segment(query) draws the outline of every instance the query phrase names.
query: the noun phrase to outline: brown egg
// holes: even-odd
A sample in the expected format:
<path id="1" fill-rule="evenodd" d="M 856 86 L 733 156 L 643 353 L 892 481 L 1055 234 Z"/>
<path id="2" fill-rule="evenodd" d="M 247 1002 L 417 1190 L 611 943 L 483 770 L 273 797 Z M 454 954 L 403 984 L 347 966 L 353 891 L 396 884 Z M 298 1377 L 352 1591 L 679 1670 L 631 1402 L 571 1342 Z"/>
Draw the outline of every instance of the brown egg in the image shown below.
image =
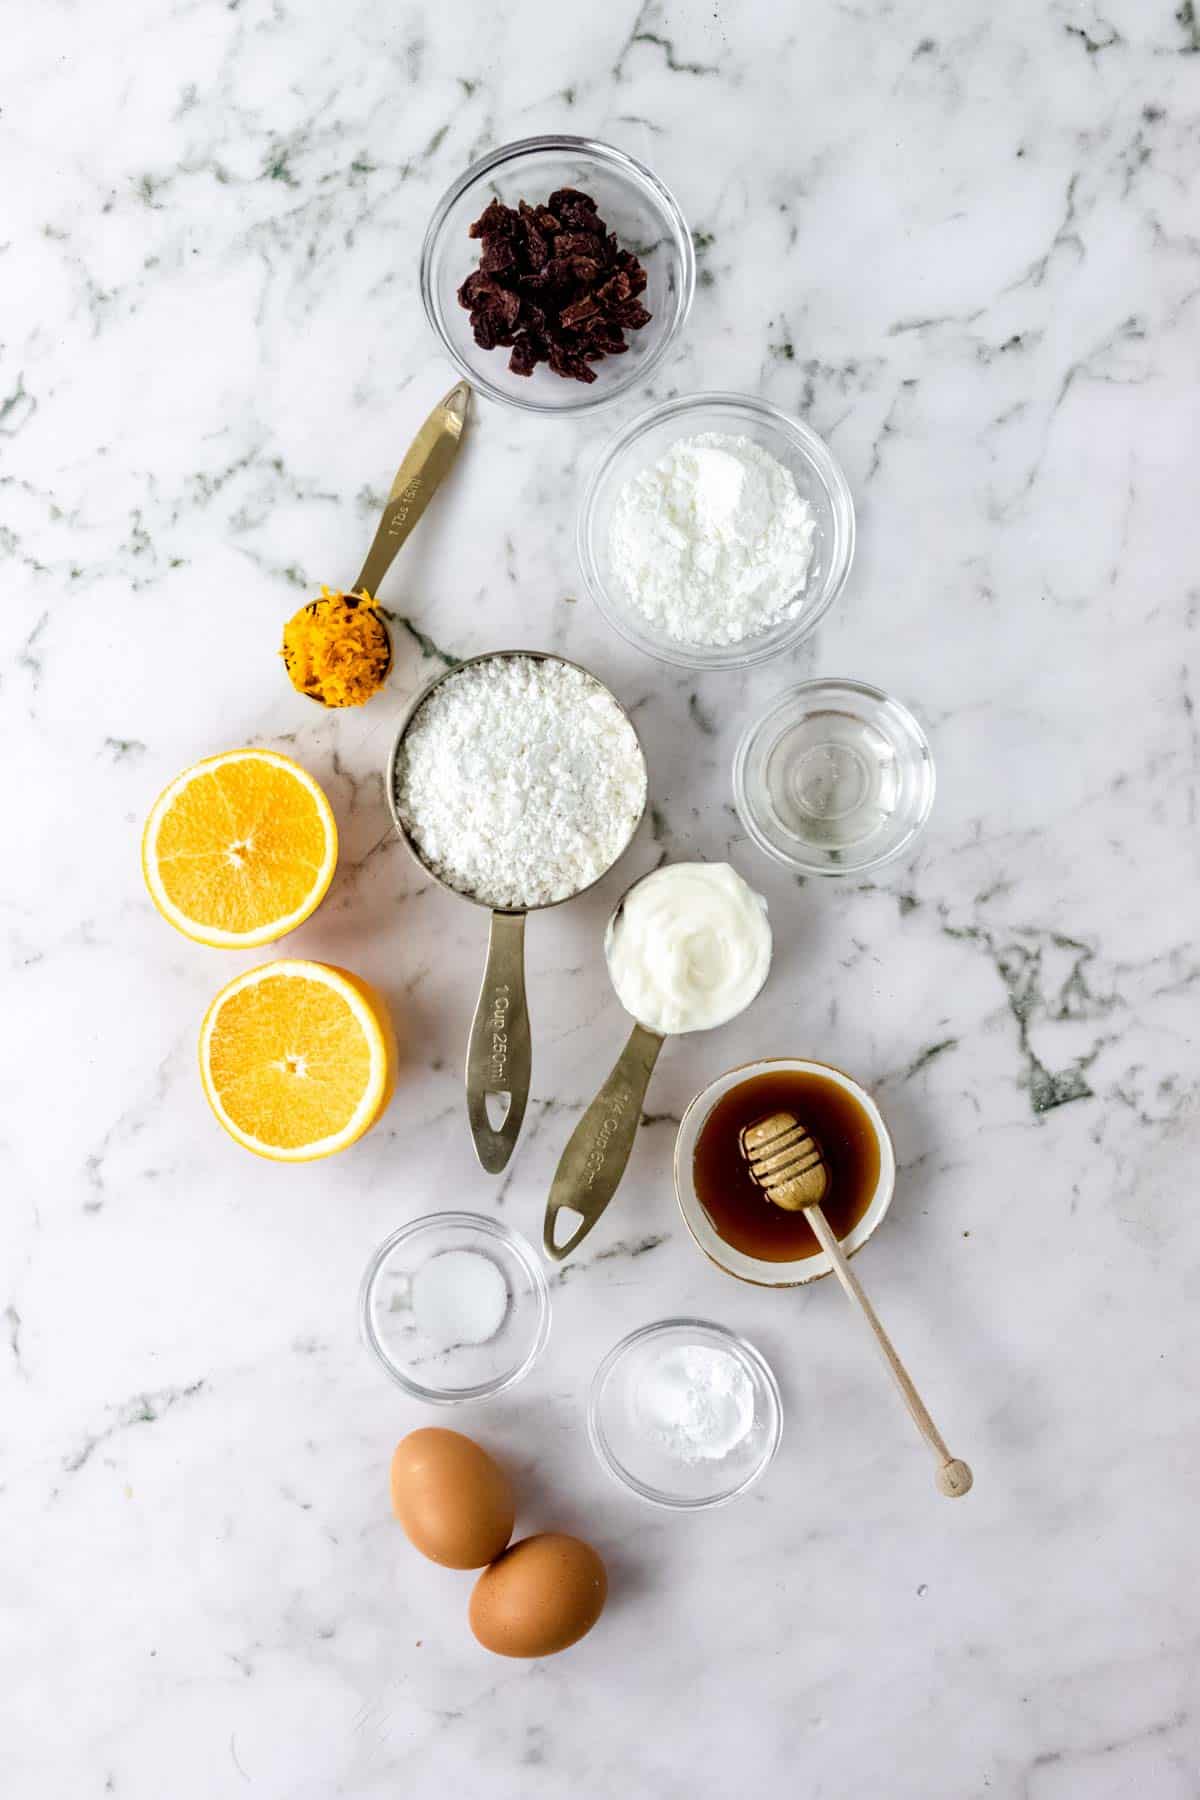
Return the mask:
<path id="1" fill-rule="evenodd" d="M 443 1428 L 422 1428 L 412 1432 L 399 1443 L 392 1458 L 390 1481 L 393 1511 L 414 1548 L 438 1564 L 457 1569 L 479 1569 L 502 1553 L 511 1536 L 516 1514 L 511 1484 L 502 1469 L 480 1446 L 464 1435 Z"/>
<path id="2" fill-rule="evenodd" d="M 562 1651 L 582 1638 L 599 1618 L 607 1596 L 607 1577 L 603 1561 L 590 1545 L 570 1535 L 546 1532 L 515 1543 L 477 1579 L 468 1609 L 471 1628 L 479 1642 L 491 1652 L 512 1657 L 541 1657 Z"/>

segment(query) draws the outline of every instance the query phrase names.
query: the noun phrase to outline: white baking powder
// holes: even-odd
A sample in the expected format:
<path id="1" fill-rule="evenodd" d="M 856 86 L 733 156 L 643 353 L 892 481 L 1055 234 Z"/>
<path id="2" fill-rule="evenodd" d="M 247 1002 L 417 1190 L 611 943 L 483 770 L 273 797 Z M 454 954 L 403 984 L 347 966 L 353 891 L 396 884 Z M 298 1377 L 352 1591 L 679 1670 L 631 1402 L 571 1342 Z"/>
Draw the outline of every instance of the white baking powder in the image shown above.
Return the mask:
<path id="1" fill-rule="evenodd" d="M 816 517 L 788 469 L 759 444 L 745 437 L 705 433 L 676 441 L 659 461 L 630 478 L 617 495 L 610 526 L 609 551 L 612 568 L 634 607 L 650 625 L 679 643 L 703 646 L 732 645 L 759 634 L 800 610 L 813 557 Z"/>
<path id="2" fill-rule="evenodd" d="M 592 676 L 559 661 L 516 655 L 490 658 L 447 676 L 431 693 L 406 730 L 396 764 L 396 807 L 423 860 L 452 887 L 495 908 L 529 908 L 563 899 L 598 880 L 625 848 L 645 807 L 646 767 L 636 733 L 611 695 Z"/>
<path id="3" fill-rule="evenodd" d="M 739 1359 L 728 1351 L 701 1344 L 687 1344 L 668 1347 L 644 1369 L 636 1391 L 637 1414 L 641 1427 L 679 1460 L 688 1463 L 719 1460 L 730 1454 L 746 1437 L 754 1425 L 754 1394 L 752 1384 Z"/>

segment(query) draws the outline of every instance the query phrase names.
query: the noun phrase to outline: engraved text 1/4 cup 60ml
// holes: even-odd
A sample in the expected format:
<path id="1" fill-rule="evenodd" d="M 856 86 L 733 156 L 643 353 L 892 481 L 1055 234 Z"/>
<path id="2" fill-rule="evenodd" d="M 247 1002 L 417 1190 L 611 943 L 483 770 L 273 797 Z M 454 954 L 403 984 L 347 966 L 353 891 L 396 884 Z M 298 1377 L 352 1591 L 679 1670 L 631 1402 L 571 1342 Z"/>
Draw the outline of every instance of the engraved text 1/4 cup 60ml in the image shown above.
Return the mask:
<path id="1" fill-rule="evenodd" d="M 626 849 L 644 813 L 647 787 L 645 759 L 631 721 L 607 688 L 579 665 L 540 652 L 504 651 L 470 659 L 436 678 L 414 700 L 393 747 L 386 780 L 395 826 L 419 864 L 441 885 L 492 912 L 487 964 L 469 1039 L 466 1076 L 468 1118 L 480 1164 L 492 1174 L 504 1169 L 515 1147 L 528 1099 L 533 1053 L 523 971 L 525 914 L 575 897 L 600 880 Z"/>

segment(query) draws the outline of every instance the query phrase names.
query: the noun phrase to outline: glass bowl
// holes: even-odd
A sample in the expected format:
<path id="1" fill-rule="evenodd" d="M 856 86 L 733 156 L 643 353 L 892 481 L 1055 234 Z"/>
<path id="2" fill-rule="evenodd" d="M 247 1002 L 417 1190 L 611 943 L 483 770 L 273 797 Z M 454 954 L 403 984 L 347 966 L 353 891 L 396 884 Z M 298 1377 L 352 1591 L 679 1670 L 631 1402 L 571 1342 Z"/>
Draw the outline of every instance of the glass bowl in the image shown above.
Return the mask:
<path id="1" fill-rule="evenodd" d="M 724 1505 L 748 1490 L 763 1474 L 778 1448 L 782 1431 L 782 1404 L 776 1379 L 765 1359 L 750 1343 L 715 1323 L 680 1317 L 645 1326 L 620 1341 L 602 1361 L 593 1379 L 588 1406 L 588 1433 L 594 1452 L 613 1478 L 652 1504 L 671 1509 L 698 1510 Z M 639 1423 L 639 1388 L 644 1377 L 661 1352 L 695 1345 L 733 1354 L 750 1384 L 754 1419 L 746 1435 L 722 1458 L 690 1462 L 677 1458 Z"/>
<path id="2" fill-rule="evenodd" d="M 484 1399 L 510 1388 L 527 1373 L 547 1340 L 550 1324 L 550 1301 L 546 1280 L 532 1247 L 516 1232 L 489 1217 L 465 1212 L 449 1212 L 425 1216 L 397 1230 L 378 1247 L 366 1268 L 360 1291 L 360 1322 L 364 1339 L 393 1380 L 415 1399 L 445 1405 Z M 430 1271 L 440 1257 L 464 1252 L 486 1259 L 496 1274 L 459 1264 L 460 1287 L 463 1266 L 474 1277 L 475 1299 L 464 1316 L 462 1300 L 444 1286 L 450 1271 Z M 464 1317 L 487 1321 L 492 1306 L 501 1322 L 481 1341 L 471 1341 L 477 1325 L 463 1325 Z"/>
<path id="3" fill-rule="evenodd" d="M 790 650 L 813 630 L 845 586 L 856 543 L 854 505 L 846 479 L 826 444 L 806 426 L 760 399 L 728 393 L 705 393 L 673 399 L 636 418 L 609 443 L 585 490 L 578 521 L 577 546 L 584 583 L 605 619 L 622 637 L 645 653 L 667 663 L 699 670 L 748 667 Z M 609 556 L 609 531 L 614 503 L 626 481 L 663 456 L 676 440 L 705 432 L 750 437 L 790 470 L 799 491 L 812 507 L 816 523 L 812 560 L 799 609 L 769 629 L 735 644 L 710 646 L 682 643 L 659 630 L 634 607 Z"/>
<path id="4" fill-rule="evenodd" d="M 708 1085 L 687 1107 L 677 1133 L 673 1164 L 676 1197 L 686 1225 L 697 1245 L 716 1266 L 746 1283 L 769 1287 L 804 1286 L 831 1273 L 831 1263 L 825 1251 L 793 1261 L 777 1262 L 750 1256 L 720 1238 L 695 1191 L 693 1172 L 696 1144 L 701 1130 L 713 1107 L 733 1088 L 757 1076 L 788 1070 L 820 1075 L 843 1087 L 859 1104 L 874 1127 L 878 1140 L 880 1164 L 875 1190 L 861 1219 L 840 1242 L 846 1255 L 851 1258 L 873 1234 L 889 1208 L 894 1191 L 896 1168 L 894 1149 L 888 1129 L 872 1096 L 851 1077 L 833 1066 L 802 1058 L 763 1059 L 727 1071 Z"/>
<path id="5" fill-rule="evenodd" d="M 458 178 L 437 205 L 426 232 L 420 260 L 420 285 L 427 318 L 451 359 L 479 393 L 524 411 L 570 417 L 610 403 L 649 377 L 674 342 L 689 312 L 695 285 L 695 256 L 690 232 L 674 197 L 650 171 L 622 150 L 600 142 L 574 136 L 540 136 L 507 144 L 477 161 Z M 467 312 L 458 303 L 456 291 L 478 263 L 479 244 L 468 237 L 468 228 L 495 197 L 514 208 L 520 199 L 542 204 L 557 187 L 574 186 L 589 194 L 621 244 L 641 257 L 649 282 L 641 300 L 653 316 L 647 326 L 627 334 L 628 351 L 595 364 L 597 380 L 589 386 L 558 376 L 540 364 L 529 378 L 513 374 L 507 367 L 508 350 L 484 351 L 475 344 Z"/>
<path id="6" fill-rule="evenodd" d="M 762 716 L 747 727 L 734 757 L 733 782 L 735 805 L 743 826 L 761 850 L 794 871 L 817 875 L 861 874 L 902 854 L 924 826 L 933 804 L 936 782 L 932 752 L 920 724 L 903 704 L 866 682 L 823 678 L 802 683 L 780 696 Z"/>

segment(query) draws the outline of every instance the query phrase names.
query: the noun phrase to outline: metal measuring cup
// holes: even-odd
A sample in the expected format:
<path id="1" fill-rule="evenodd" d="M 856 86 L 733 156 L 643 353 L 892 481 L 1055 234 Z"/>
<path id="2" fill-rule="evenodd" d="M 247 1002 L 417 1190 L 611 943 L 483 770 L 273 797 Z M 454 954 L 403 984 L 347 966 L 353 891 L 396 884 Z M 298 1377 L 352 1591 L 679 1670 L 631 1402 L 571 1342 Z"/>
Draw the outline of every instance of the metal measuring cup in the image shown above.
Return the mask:
<path id="1" fill-rule="evenodd" d="M 476 1153 L 483 1168 L 492 1173 L 503 1171 L 517 1143 L 528 1100 L 531 1076 L 532 1044 L 525 984 L 524 934 L 526 914 L 579 897 L 604 878 L 632 841 L 644 815 L 645 804 L 612 862 L 585 886 L 535 908 L 497 908 L 485 899 L 454 886 L 427 863 L 401 817 L 397 801 L 397 765 L 406 732 L 434 690 L 475 664 L 514 657 L 555 663 L 578 670 L 610 699 L 629 725 L 645 766 L 644 750 L 630 716 L 607 687 L 587 669 L 565 658 L 538 651 L 504 650 L 469 658 L 436 676 L 419 691 L 407 709 L 391 751 L 387 771 L 387 798 L 396 830 L 422 870 L 447 891 L 491 911 L 489 941 L 483 980 L 469 1036 L 466 1069 L 467 1113 Z M 488 1109 L 489 1098 L 500 1110 L 500 1122 L 493 1126 Z"/>
<path id="2" fill-rule="evenodd" d="M 561 1156 L 553 1178 L 544 1218 L 543 1245 L 547 1257 L 560 1262 L 573 1252 L 598 1222 L 621 1182 L 634 1147 L 649 1081 L 668 1035 L 635 1019 L 627 1042 L 611 1072 L 577 1124 Z M 639 884 L 658 873 L 657 869 L 637 879 L 622 895 L 607 922 L 604 941 L 607 962 L 625 905 Z M 563 1214 L 578 1221 L 564 1242 L 557 1242 L 558 1225 Z M 741 1010 L 751 1005 L 769 975 L 769 964 L 758 989 Z M 718 1024 L 698 1029 L 720 1029 Z"/>

